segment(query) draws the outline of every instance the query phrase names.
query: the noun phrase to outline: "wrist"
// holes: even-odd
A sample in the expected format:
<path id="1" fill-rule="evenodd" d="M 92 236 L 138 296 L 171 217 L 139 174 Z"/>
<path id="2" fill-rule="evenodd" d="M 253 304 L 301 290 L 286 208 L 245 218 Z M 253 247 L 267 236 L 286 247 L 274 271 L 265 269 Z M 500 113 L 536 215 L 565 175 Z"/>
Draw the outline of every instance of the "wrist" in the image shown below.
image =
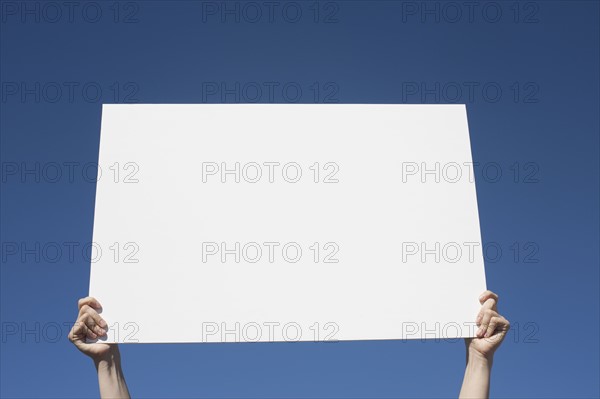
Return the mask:
<path id="1" fill-rule="evenodd" d="M 473 350 L 469 350 L 467 357 L 467 366 L 470 367 L 476 368 L 491 369 L 493 362 L 493 354 L 485 355 Z"/>
<path id="2" fill-rule="evenodd" d="M 104 353 L 99 357 L 93 359 L 97 369 L 97 374 L 100 391 L 100 397 L 105 398 L 109 397 L 113 398 L 128 398 L 130 397 L 124 375 L 121 367 L 120 356 L 118 345 L 110 345 L 108 351 Z"/>
<path id="3" fill-rule="evenodd" d="M 118 345 L 110 345 L 110 349 L 101 355 L 93 358 L 94 363 L 99 372 L 101 368 L 104 370 L 111 369 L 114 367 L 118 367 L 120 364 L 120 354 L 119 350 Z"/>

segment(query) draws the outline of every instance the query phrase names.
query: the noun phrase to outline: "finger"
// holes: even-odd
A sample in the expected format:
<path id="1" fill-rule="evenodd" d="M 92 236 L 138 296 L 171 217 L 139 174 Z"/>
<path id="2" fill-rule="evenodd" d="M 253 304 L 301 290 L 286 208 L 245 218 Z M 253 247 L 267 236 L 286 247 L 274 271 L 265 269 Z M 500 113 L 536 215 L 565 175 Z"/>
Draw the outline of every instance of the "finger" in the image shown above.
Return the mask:
<path id="1" fill-rule="evenodd" d="M 496 331 L 505 334 L 510 330 L 510 323 L 507 319 L 502 316 L 499 316 L 497 322 Z"/>
<path id="2" fill-rule="evenodd" d="M 87 344 L 86 338 L 93 339 L 94 334 L 88 334 L 88 329 L 86 325 L 80 321 L 76 321 L 69 335 L 70 341 L 80 350 L 85 352 Z"/>
<path id="3" fill-rule="evenodd" d="M 494 317 L 490 323 L 490 327 L 486 333 L 485 338 L 492 342 L 496 345 L 503 341 L 507 333 L 510 328 L 510 324 L 503 316 L 497 316 L 499 317 Z M 492 332 L 488 332 L 492 329 L 492 324 L 496 324 L 495 325 Z"/>
<path id="4" fill-rule="evenodd" d="M 76 344 L 82 341 L 88 334 L 88 329 L 85 323 L 78 319 L 74 324 L 68 336 L 69 340 L 73 343 Z"/>
<path id="5" fill-rule="evenodd" d="M 486 332 L 489 326 L 490 322 L 492 318 L 498 316 L 498 313 L 491 309 L 485 309 L 482 315 L 482 319 L 478 330 L 476 334 L 478 338 L 482 338 Z"/>
<path id="6" fill-rule="evenodd" d="M 479 300 L 481 304 L 484 304 L 488 299 L 493 298 L 497 303 L 499 299 L 499 298 L 497 294 L 489 290 L 485 290 L 479 297 Z"/>
<path id="7" fill-rule="evenodd" d="M 98 300 L 93 297 L 86 297 L 78 300 L 78 309 L 80 309 L 85 305 L 87 305 L 95 309 L 100 310 L 102 309 L 102 307 Z"/>
<path id="8" fill-rule="evenodd" d="M 90 308 L 85 312 L 83 312 L 80 318 L 85 324 L 94 334 L 98 335 L 102 335 L 106 334 L 106 323 L 94 310 Z"/>
<path id="9" fill-rule="evenodd" d="M 482 320 L 484 312 L 487 310 L 490 310 L 497 311 L 497 301 L 495 298 L 491 297 L 485 301 L 482 306 L 480 310 L 476 319 L 476 324 L 480 324 Z"/>
<path id="10" fill-rule="evenodd" d="M 487 338 L 491 337 L 494 333 L 500 317 L 494 316 L 490 319 L 490 321 L 484 335 L 485 338 Z"/>
<path id="11" fill-rule="evenodd" d="M 98 326 L 105 328 L 107 327 L 107 323 L 106 322 L 99 314 L 96 310 L 87 305 L 83 305 L 83 306 L 80 310 L 80 315 L 86 313 L 90 314 Z"/>
<path id="12" fill-rule="evenodd" d="M 88 338 L 95 339 L 99 337 L 97 336 L 101 334 L 96 333 L 98 327 L 96 323 L 92 317 L 88 313 L 84 313 L 78 320 L 80 322 L 85 325 L 85 329 L 86 335 Z"/>
<path id="13" fill-rule="evenodd" d="M 73 342 L 78 339 L 79 336 L 85 335 L 84 324 L 79 321 L 76 321 L 72 327 L 68 335 L 69 341 Z"/>

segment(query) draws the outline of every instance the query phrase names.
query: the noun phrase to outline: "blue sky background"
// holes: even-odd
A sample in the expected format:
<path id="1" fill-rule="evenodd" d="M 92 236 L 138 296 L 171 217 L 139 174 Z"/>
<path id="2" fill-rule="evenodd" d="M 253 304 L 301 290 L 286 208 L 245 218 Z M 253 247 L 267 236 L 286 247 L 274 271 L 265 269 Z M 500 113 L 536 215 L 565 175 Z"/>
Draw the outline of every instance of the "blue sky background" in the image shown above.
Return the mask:
<path id="1" fill-rule="evenodd" d="M 76 314 L 76 299 L 87 295 L 90 266 L 80 248 L 92 238 L 95 185 L 82 177 L 83 166 L 97 161 L 101 102 L 187 103 L 219 102 L 467 103 L 474 161 L 481 163 L 476 178 L 483 241 L 491 248 L 485 263 L 489 287 L 501 295 L 500 308 L 514 326 L 496 358 L 491 392 L 494 397 L 586 398 L 599 397 L 599 52 L 599 3 L 595 1 L 550 1 L 524 2 L 480 2 L 471 10 L 462 2 L 344 1 L 275 2 L 273 15 L 265 3 L 226 2 L 233 14 L 220 14 L 224 3 L 195 1 L 73 2 L 72 14 L 64 3 L 1 1 L 1 210 L 1 397 L 93 397 L 98 395 L 94 366 L 69 343 L 66 336 Z M 382 341 L 378 342 L 148 345 L 121 346 L 124 368 L 132 394 L 138 397 L 450 397 L 458 393 L 464 368 L 464 343 Z M 47 251 L 70 242 L 79 243 L 73 258 Z M 75 162 L 73 180 L 63 165 L 63 176 L 55 181 L 51 165 Z M 20 173 L 39 164 L 41 176 Z M 222 97 L 221 83 L 233 91 Z"/>

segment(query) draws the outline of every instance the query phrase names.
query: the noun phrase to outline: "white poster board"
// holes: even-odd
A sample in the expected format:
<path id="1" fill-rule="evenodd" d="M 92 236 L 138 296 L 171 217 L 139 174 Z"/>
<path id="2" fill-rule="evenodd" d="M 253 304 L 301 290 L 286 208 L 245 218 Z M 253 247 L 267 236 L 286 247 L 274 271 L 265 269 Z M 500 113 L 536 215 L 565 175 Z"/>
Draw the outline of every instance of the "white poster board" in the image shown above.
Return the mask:
<path id="1" fill-rule="evenodd" d="M 103 306 L 102 315 L 111 327 L 106 342 L 233 342 L 359 340 L 474 337 L 474 320 L 480 306 L 477 296 L 485 290 L 485 278 L 466 110 L 464 105 L 430 105 L 186 104 L 103 105 L 93 239 L 90 292 Z"/>

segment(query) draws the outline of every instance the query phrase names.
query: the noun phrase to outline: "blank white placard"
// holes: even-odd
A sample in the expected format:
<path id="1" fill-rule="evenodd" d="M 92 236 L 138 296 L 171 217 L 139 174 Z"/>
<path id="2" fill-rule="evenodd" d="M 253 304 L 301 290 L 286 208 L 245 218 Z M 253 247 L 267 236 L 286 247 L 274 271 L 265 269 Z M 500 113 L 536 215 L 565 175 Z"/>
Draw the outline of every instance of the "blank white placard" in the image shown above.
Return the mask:
<path id="1" fill-rule="evenodd" d="M 360 340 L 474 337 L 474 320 L 480 306 L 477 296 L 485 290 L 485 277 L 466 110 L 464 105 L 254 104 L 137 104 L 133 105 L 103 105 L 93 239 L 90 291 L 103 305 L 102 315 L 111 327 L 106 342 L 222 342 Z"/>

